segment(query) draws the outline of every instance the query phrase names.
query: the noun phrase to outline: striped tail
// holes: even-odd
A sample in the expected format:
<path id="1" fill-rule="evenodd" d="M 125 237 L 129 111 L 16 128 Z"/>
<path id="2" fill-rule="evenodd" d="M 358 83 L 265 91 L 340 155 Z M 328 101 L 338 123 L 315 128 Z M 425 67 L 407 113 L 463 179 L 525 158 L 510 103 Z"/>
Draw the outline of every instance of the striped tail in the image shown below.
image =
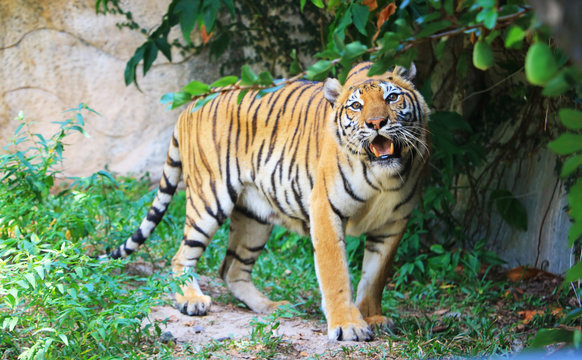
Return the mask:
<path id="1" fill-rule="evenodd" d="M 135 233 L 116 249 L 110 253 L 109 257 L 114 259 L 128 256 L 144 243 L 161 221 L 171 201 L 181 177 L 182 173 L 182 166 L 177 137 L 177 130 L 175 128 L 169 148 L 160 183 L 156 196 L 146 216 Z"/>

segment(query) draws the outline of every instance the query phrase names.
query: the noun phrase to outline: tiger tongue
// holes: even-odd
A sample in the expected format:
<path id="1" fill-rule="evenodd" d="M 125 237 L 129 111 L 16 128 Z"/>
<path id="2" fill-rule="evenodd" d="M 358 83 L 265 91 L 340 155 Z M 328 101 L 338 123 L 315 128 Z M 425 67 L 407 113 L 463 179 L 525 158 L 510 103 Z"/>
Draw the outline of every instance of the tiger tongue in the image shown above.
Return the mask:
<path id="1" fill-rule="evenodd" d="M 382 136 L 377 136 L 370 144 L 369 148 L 376 157 L 379 157 L 387 155 L 394 155 L 394 143 L 390 140 Z"/>

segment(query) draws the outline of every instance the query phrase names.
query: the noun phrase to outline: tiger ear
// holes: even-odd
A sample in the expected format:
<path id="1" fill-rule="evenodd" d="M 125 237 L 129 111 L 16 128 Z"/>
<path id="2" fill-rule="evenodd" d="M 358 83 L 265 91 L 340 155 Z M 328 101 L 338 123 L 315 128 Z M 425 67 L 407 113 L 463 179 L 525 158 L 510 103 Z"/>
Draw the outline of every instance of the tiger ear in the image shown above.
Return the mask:
<path id="1" fill-rule="evenodd" d="M 392 73 L 397 75 L 405 79 L 410 81 L 413 80 L 417 73 L 416 65 L 412 62 L 409 69 L 400 66 L 396 66 L 392 72 Z"/>
<path id="2" fill-rule="evenodd" d="M 324 97 L 329 101 L 332 106 L 334 105 L 336 100 L 340 94 L 342 89 L 342 87 L 340 83 L 337 79 L 329 78 L 325 81 L 324 86 Z"/>

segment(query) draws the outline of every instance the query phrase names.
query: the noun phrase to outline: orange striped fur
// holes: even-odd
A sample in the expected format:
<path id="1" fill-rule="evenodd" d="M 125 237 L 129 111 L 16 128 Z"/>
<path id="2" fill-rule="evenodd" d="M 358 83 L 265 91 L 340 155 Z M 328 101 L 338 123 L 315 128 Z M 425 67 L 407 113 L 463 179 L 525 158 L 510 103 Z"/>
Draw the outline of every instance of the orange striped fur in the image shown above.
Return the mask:
<path id="1" fill-rule="evenodd" d="M 184 236 L 179 250 L 172 260 L 173 271 L 178 274 L 195 266 L 218 227 L 229 217 L 231 226 L 227 252 L 219 273 L 233 294 L 256 312 L 269 312 L 279 306 L 257 290 L 250 280 L 254 263 L 269 237 L 273 224 L 280 224 L 295 232 L 312 237 L 315 251 L 315 263 L 331 340 L 368 340 L 373 337 L 369 326 L 389 324 L 381 312 L 381 298 L 391 261 L 416 201 L 423 170 L 429 156 L 427 126 L 429 110 L 421 95 L 417 92 L 402 68 L 371 78 L 366 75 L 371 63 L 362 63 L 352 69 L 344 87 L 331 78 L 324 83 L 299 81 L 259 98 L 250 91 L 237 106 L 238 91 L 222 94 L 193 113 L 192 105 L 182 113 L 175 128 L 158 193 L 146 217 L 136 232 L 110 255 L 115 258 L 129 255 L 142 244 L 160 221 L 182 175 L 186 186 L 187 200 Z M 349 277 L 344 243 L 346 235 L 367 235 L 362 275 L 354 300 Z M 193 277 L 176 297 L 178 308 L 188 315 L 203 315 L 210 309 L 211 299 L 203 294 Z"/>

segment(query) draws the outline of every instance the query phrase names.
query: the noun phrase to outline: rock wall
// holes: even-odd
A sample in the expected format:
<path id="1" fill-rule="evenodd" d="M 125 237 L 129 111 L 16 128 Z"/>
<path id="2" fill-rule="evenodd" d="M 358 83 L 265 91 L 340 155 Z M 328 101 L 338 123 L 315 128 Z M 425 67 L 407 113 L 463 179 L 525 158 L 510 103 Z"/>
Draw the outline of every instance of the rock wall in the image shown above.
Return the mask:
<path id="1" fill-rule="evenodd" d="M 177 51 L 173 56 L 174 61 L 171 65 L 162 55 L 158 58 L 146 77 L 139 80 L 141 92 L 133 85 L 126 87 L 124 83 L 124 67 L 133 52 L 145 39 L 138 31 L 117 28 L 116 23 L 126 20 L 120 16 L 95 14 L 95 0 L 53 0 L 49 1 L 21 0 L 1 0 L 0 8 L 0 143 L 5 144 L 19 124 L 15 119 L 19 111 L 23 111 L 26 119 L 34 121 L 33 130 L 46 136 L 52 134 L 56 127 L 52 122 L 67 119 L 64 110 L 77 107 L 83 101 L 102 116 L 88 116 L 86 128 L 91 138 L 76 135 L 69 139 L 70 146 L 66 147 L 63 176 L 85 176 L 104 168 L 119 174 L 141 174 L 149 170 L 153 179 L 159 178 L 173 126 L 180 110 L 169 111 L 158 101 L 164 93 L 176 91 L 191 80 L 212 81 L 218 77 L 217 67 L 208 62 L 206 55 L 183 59 Z M 140 24 L 149 29 L 154 28 L 160 16 L 167 8 L 169 1 L 146 0 L 126 4 Z"/>

